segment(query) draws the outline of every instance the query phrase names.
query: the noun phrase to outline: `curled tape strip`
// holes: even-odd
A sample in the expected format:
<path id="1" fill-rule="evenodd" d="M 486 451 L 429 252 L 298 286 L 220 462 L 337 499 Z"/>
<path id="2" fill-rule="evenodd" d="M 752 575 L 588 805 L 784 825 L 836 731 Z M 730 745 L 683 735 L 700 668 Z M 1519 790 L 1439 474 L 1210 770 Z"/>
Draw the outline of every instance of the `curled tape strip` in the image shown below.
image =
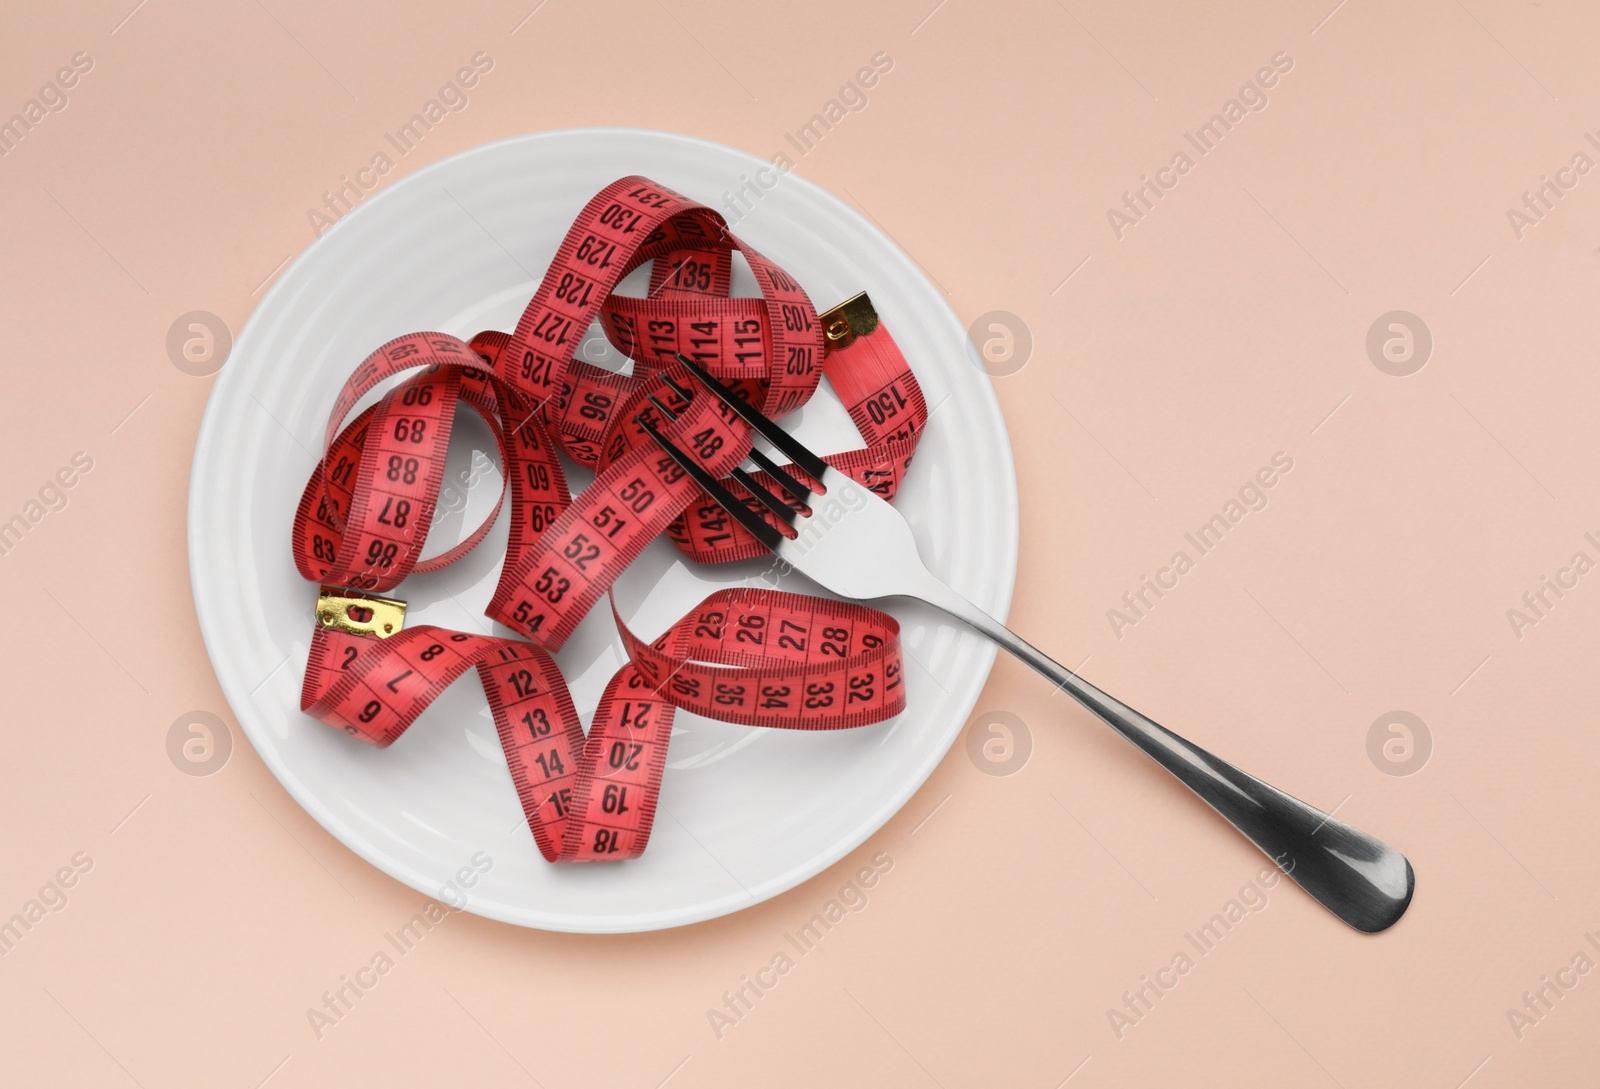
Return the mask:
<path id="1" fill-rule="evenodd" d="M 906 706 L 898 624 L 877 609 L 771 590 L 746 588 L 717 591 L 654 640 L 642 639 L 616 617 L 630 661 L 612 677 L 586 734 L 552 654 L 651 540 L 664 533 L 691 559 L 712 564 L 762 555 L 765 549 L 693 483 L 638 424 L 641 416 L 721 477 L 739 465 L 751 447 L 747 426 L 712 397 L 680 395 L 693 385 L 675 354 L 690 356 L 767 414 L 778 418 L 807 402 L 825 374 L 845 405 L 865 444 L 824 460 L 891 501 L 900 487 L 928 414 L 917 380 L 864 295 L 820 316 L 796 280 L 731 234 L 717 213 L 642 177 L 626 177 L 604 188 L 580 212 L 513 332 L 484 331 L 468 342 L 442 333 L 412 333 L 386 343 L 360 364 L 335 400 L 325 452 L 303 492 L 291 533 L 299 573 L 323 587 L 302 695 L 303 710 L 379 748 L 399 738 L 436 696 L 470 668 L 478 672 L 534 842 L 552 863 L 637 858 L 649 840 L 674 714 L 679 710 L 752 726 L 810 730 L 851 728 L 891 718 Z M 509 498 L 511 527 L 501 576 L 486 613 L 522 638 L 486 636 L 424 625 L 404 628 L 404 603 L 383 597 L 410 575 L 438 570 L 466 554 L 485 538 Z M 457 404 L 479 413 L 495 437 L 507 482 L 493 513 L 459 543 L 434 557 L 421 555 L 438 501 Z M 574 359 L 593 322 L 634 366 L 623 376 Z M 754 274 L 760 298 L 730 298 L 735 251 Z M 559 453 L 596 472 L 595 482 L 575 498 L 569 492 Z M 650 261 L 648 296 L 613 295 L 617 283 Z M 398 377 L 374 404 L 351 416 L 364 394 Z M 651 403 L 652 396 L 674 411 L 670 422 Z"/>

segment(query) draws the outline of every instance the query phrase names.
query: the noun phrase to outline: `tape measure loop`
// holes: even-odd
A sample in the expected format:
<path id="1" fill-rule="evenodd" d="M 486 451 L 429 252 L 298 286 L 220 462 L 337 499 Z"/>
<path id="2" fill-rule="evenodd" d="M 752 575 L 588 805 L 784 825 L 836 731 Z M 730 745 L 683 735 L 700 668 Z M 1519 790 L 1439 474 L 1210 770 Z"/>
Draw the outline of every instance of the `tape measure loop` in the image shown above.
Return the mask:
<path id="1" fill-rule="evenodd" d="M 675 355 L 690 357 L 770 416 L 781 417 L 809 401 L 826 373 L 865 444 L 823 459 L 889 499 L 897 493 L 929 413 L 915 378 L 864 293 L 820 316 L 797 281 L 728 231 L 721 215 L 647 179 L 629 176 L 607 186 L 582 208 L 513 331 L 482 331 L 469 342 L 438 332 L 409 333 L 383 345 L 358 366 L 334 402 L 325 449 L 302 494 L 290 539 L 296 567 L 321 586 L 301 707 L 323 722 L 381 748 L 398 740 L 440 693 L 469 669 L 477 671 L 535 846 L 552 863 L 636 858 L 648 843 L 675 715 L 681 711 L 753 726 L 814 730 L 852 728 L 892 718 L 905 708 L 903 658 L 896 621 L 873 608 L 755 587 L 719 590 L 650 642 L 632 632 L 610 602 L 629 660 L 610 680 L 586 732 L 552 654 L 648 543 L 664 532 L 688 558 L 714 564 L 765 554 L 765 549 L 694 484 L 637 421 L 642 416 L 719 477 L 735 469 L 751 449 L 748 428 L 718 400 L 699 396 Z M 519 638 L 404 625 L 404 602 L 376 595 L 460 559 L 486 537 L 509 499 L 511 525 L 500 580 L 485 612 Z M 500 454 L 503 484 L 493 511 L 478 527 L 432 557 L 421 557 L 435 514 L 465 499 L 444 472 L 457 405 L 464 403 L 486 422 Z M 618 351 L 631 369 L 596 365 L 579 356 L 597 321 L 605 352 Z M 561 455 L 595 471 L 595 481 L 574 498 L 569 491 Z M 731 296 L 737 253 L 760 289 L 758 298 Z M 624 277 L 649 263 L 648 293 L 643 298 L 615 293 Z M 376 401 L 356 413 L 357 405 L 387 382 Z"/>

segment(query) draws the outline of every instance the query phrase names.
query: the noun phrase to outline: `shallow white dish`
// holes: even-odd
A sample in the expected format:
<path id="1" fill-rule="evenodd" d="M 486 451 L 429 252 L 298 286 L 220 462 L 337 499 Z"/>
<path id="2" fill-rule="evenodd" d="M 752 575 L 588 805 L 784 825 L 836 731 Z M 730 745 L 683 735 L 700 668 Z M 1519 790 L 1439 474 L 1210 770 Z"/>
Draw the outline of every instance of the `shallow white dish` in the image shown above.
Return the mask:
<path id="1" fill-rule="evenodd" d="M 197 441 L 188 514 L 191 576 L 202 633 L 222 688 L 244 732 L 287 791 L 336 838 L 377 867 L 425 894 L 508 923 L 561 931 L 628 932 L 681 925 L 724 915 L 789 889 L 839 860 L 885 823 L 925 781 L 963 727 L 994 660 L 993 645 L 927 609 L 894 604 L 906 647 L 909 709 L 892 722 L 818 735 L 748 729 L 679 713 L 652 839 L 644 858 L 612 865 L 550 866 L 533 847 L 476 677 L 460 680 L 390 750 L 373 750 L 304 715 L 297 709 L 316 590 L 293 569 L 288 536 L 296 501 L 320 450 L 329 406 L 350 372 L 374 347 L 403 332 L 435 328 L 467 338 L 482 328 L 511 329 L 577 211 L 609 181 L 639 173 L 720 209 L 724 195 L 767 164 L 743 152 L 676 134 L 593 128 L 517 137 L 455 155 L 370 196 L 295 260 L 255 310 L 218 378 Z M 911 364 L 934 411 L 900 500 L 931 568 L 977 603 L 1003 618 L 1017 568 L 1016 484 L 1003 421 L 986 375 L 969 360 L 964 330 L 935 287 L 890 240 L 845 204 L 793 173 L 776 182 L 733 229 L 801 282 L 820 311 L 865 288 Z M 651 638 L 715 588 L 757 579 L 765 565 L 691 566 L 658 540 L 618 583 L 617 600 L 637 632 Z M 503 522 L 470 556 L 438 574 L 411 578 L 395 594 L 409 601 L 408 622 L 489 631 L 483 611 L 498 578 L 507 528 Z M 586 722 L 623 654 L 607 607 L 601 602 L 557 657 Z M 455 540 L 492 506 L 499 481 L 484 430 L 465 426 L 446 477 L 469 479 L 464 505 L 436 521 L 428 554 Z M 784 422 L 821 453 L 860 443 L 827 384 L 811 404 Z M 815 592 L 802 578 L 789 575 L 783 588 Z M 474 885 L 451 882 L 477 862 Z M 606 363 L 603 342 L 594 341 L 587 357 Z"/>

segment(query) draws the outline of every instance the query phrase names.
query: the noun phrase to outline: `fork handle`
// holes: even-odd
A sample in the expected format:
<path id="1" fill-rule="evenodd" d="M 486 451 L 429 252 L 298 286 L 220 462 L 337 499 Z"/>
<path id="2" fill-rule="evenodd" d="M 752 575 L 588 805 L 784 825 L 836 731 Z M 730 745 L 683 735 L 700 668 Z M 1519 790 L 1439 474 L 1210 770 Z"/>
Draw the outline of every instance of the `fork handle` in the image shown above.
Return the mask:
<path id="1" fill-rule="evenodd" d="M 1405 856 L 1385 843 L 1263 782 L 1181 737 L 1074 674 L 929 574 L 926 583 L 908 594 L 931 604 L 985 635 L 1055 683 L 1177 778 L 1250 839 L 1285 873 L 1333 913 L 1357 930 L 1373 934 L 1392 926 L 1408 908 L 1414 889 L 1414 871 Z"/>

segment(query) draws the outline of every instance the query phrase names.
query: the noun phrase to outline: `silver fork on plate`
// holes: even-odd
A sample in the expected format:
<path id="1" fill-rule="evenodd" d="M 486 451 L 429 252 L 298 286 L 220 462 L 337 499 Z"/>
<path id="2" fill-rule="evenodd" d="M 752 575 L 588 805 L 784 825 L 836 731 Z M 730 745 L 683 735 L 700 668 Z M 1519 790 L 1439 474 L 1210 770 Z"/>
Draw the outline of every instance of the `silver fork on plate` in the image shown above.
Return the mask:
<path id="1" fill-rule="evenodd" d="M 832 593 L 859 601 L 901 596 L 930 604 L 987 636 L 1055 683 L 1182 782 L 1250 839 L 1288 875 L 1328 909 L 1355 929 L 1373 934 L 1392 926 L 1408 908 L 1415 885 L 1410 861 L 1392 847 L 1234 767 L 1103 692 L 1044 654 L 931 574 L 921 560 L 907 520 L 881 497 L 827 464 L 691 360 L 680 354 L 677 358 L 704 387 L 736 412 L 815 484 L 807 485 L 756 449 L 749 457 L 788 497 L 776 496 L 742 468 L 731 475 L 755 500 L 797 533 L 793 538 L 778 530 L 641 416 L 638 421 L 687 474 L 778 558 Z M 653 396 L 654 406 L 671 420 L 675 413 Z M 671 383 L 686 400 L 694 392 Z"/>

